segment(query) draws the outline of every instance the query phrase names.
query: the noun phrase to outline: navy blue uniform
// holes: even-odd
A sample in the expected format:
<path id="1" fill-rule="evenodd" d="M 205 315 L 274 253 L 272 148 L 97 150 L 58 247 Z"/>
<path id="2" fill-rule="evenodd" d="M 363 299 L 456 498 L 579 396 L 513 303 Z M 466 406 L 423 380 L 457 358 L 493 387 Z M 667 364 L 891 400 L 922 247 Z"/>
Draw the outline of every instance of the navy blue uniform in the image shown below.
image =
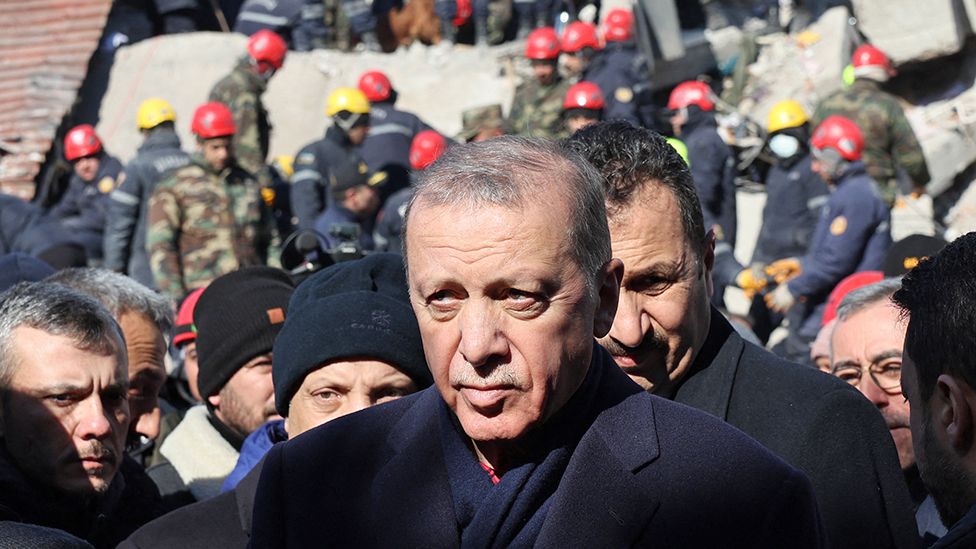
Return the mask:
<path id="1" fill-rule="evenodd" d="M 649 79 L 646 62 L 631 43 L 610 42 L 603 51 L 597 53 L 588 66 L 581 80 L 593 82 L 599 87 L 604 96 L 606 105 L 603 116 L 603 120 L 622 119 L 638 127 L 641 123 L 637 101 L 638 93 Z"/>
<path id="2" fill-rule="evenodd" d="M 0 193 L 0 255 L 19 252 L 38 257 L 55 246 L 76 243 L 74 238 L 64 229 L 58 221 L 47 216 L 36 206 L 11 195 Z"/>
<path id="3" fill-rule="evenodd" d="M 763 213 L 763 222 L 752 259 L 753 263 L 770 263 L 781 258 L 800 257 L 806 254 L 823 208 L 829 199 L 830 191 L 826 183 L 811 168 L 812 157 L 807 154 L 789 163 L 779 163 L 772 166 L 765 181 L 767 198 Z"/>
<path id="4" fill-rule="evenodd" d="M 122 165 L 118 160 L 103 152 L 100 157 L 100 165 L 97 173 L 92 181 L 84 181 L 72 172 L 67 190 L 58 203 L 54 205 L 48 213 L 49 216 L 61 222 L 64 227 L 75 234 L 76 238 L 82 243 L 89 259 L 101 260 L 103 256 L 103 238 L 110 193 L 114 190 L 119 175 L 122 171 Z"/>
<path id="5" fill-rule="evenodd" d="M 349 154 L 358 153 L 360 148 L 352 143 L 341 129 L 333 126 L 328 129 L 324 138 L 305 146 L 295 157 L 291 193 L 292 212 L 297 218 L 298 229 L 311 229 L 318 217 L 331 201 L 328 190 L 330 174 L 334 166 L 338 166 Z"/>
<path id="6" fill-rule="evenodd" d="M 246 0 L 242 6 L 234 26 L 234 31 L 250 36 L 263 29 L 271 30 L 281 36 L 290 45 L 294 44 L 292 31 L 300 26 L 301 16 L 304 0 Z"/>
<path id="7" fill-rule="evenodd" d="M 373 230 L 371 216 L 367 219 L 360 219 L 355 213 L 340 205 L 333 203 L 315 220 L 314 229 L 325 237 L 329 249 L 335 248 L 341 241 L 330 234 L 330 228 L 336 224 L 352 224 L 360 226 L 359 245 L 362 251 L 370 251 L 374 249 L 374 243 L 372 234 Z"/>
<path id="8" fill-rule="evenodd" d="M 863 163 L 855 161 L 839 179 L 818 221 L 809 250 L 801 260 L 801 274 L 787 283 L 793 296 L 801 298 L 788 313 L 795 336 L 795 341 L 808 345 L 815 338 L 820 326 L 827 297 L 837 283 L 850 274 L 866 270 L 880 270 L 886 252 L 891 243 L 889 224 L 890 212 L 878 193 L 876 184 L 867 174 Z"/>
<path id="9" fill-rule="evenodd" d="M 408 186 L 410 169 L 409 152 L 413 139 L 419 132 L 433 129 L 414 114 L 396 109 L 391 102 L 373 103 L 370 110 L 370 129 L 360 151 L 371 172 L 386 171 L 388 178 L 382 190 L 386 196 Z"/>
<path id="10" fill-rule="evenodd" d="M 736 236 L 736 217 L 735 168 L 732 152 L 718 134 L 716 122 L 711 112 L 689 112 L 687 123 L 682 128 L 681 138 L 688 148 L 690 169 L 702 207 L 706 230 L 715 225 L 721 227 L 716 232 L 717 239 L 726 242 L 734 249 Z"/>
<path id="11" fill-rule="evenodd" d="M 190 156 L 181 149 L 179 138 L 173 130 L 158 127 L 148 135 L 135 156 L 126 167 L 122 181 L 109 197 L 104 239 L 104 268 L 124 273 L 148 287 L 155 287 L 146 250 L 146 240 L 149 198 L 156 183 L 171 171 L 187 165 L 190 161 Z"/>
<path id="12" fill-rule="evenodd" d="M 401 253 L 402 249 L 401 235 L 407 206 L 412 196 L 413 188 L 408 187 L 400 190 L 390 196 L 385 203 L 377 218 L 374 239 L 377 250 L 397 253 Z"/>

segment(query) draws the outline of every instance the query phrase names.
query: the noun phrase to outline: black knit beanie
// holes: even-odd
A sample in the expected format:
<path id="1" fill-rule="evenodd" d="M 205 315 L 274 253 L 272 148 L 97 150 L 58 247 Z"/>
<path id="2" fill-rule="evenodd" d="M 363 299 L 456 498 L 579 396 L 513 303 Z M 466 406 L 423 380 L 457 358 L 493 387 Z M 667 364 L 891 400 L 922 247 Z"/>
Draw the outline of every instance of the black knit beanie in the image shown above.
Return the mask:
<path id="1" fill-rule="evenodd" d="M 308 373 L 328 362 L 340 359 L 364 357 L 389 363 L 411 378 L 420 389 L 428 387 L 432 382 L 423 351 L 418 324 L 410 304 L 401 255 L 389 253 L 376 253 L 354 261 L 338 263 L 311 276 L 298 286 L 289 305 L 289 315 L 274 345 L 273 376 L 277 411 L 287 417 L 290 401 Z"/>
<path id="2" fill-rule="evenodd" d="M 293 282 L 285 272 L 271 267 L 253 267 L 239 270 L 216 278 L 202 293 L 193 313 L 194 328 L 197 333 L 196 342 L 199 364 L 198 384 L 200 392 L 204 397 L 217 393 L 242 366 L 255 357 L 272 351 L 275 339 L 285 320 L 289 300 L 294 290 Z"/>

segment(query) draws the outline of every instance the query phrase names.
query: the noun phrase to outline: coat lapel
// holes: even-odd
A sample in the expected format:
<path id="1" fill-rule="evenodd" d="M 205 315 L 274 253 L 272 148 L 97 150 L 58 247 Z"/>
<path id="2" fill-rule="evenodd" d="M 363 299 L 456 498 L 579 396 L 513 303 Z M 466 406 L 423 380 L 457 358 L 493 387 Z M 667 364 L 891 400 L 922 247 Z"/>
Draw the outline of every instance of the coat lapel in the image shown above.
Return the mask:
<path id="1" fill-rule="evenodd" d="M 372 486 L 372 524 L 382 525 L 375 534 L 376 547 L 457 547 L 460 541 L 439 433 L 438 420 L 439 393 L 432 386 L 421 398 L 398 422 L 389 438 L 390 459 L 378 473 Z"/>
<path id="2" fill-rule="evenodd" d="M 744 349 L 744 343 L 729 323 L 717 310 L 713 308 L 709 332 L 705 343 L 699 353 L 692 370 L 675 395 L 673 400 L 705 412 L 725 421 L 727 420 L 730 401 L 740 358 Z"/>

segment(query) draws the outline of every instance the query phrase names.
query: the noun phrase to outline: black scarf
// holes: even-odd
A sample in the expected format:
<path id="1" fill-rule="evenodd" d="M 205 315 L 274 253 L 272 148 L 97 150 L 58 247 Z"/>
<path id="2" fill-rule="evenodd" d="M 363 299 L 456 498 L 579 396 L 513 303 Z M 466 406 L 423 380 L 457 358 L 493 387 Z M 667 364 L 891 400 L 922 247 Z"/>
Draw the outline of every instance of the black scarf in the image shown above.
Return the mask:
<path id="1" fill-rule="evenodd" d="M 594 355 L 584 382 L 563 408 L 545 424 L 528 434 L 518 449 L 522 458 L 519 464 L 507 471 L 497 485 L 493 484 L 488 473 L 480 465 L 456 417 L 442 401 L 440 417 L 440 433 L 461 541 L 461 547 L 466 549 L 516 547 L 530 547 L 535 544 L 559 484 L 577 444 L 601 409 L 593 403 L 606 366 L 599 358 L 598 349 L 594 348 Z"/>

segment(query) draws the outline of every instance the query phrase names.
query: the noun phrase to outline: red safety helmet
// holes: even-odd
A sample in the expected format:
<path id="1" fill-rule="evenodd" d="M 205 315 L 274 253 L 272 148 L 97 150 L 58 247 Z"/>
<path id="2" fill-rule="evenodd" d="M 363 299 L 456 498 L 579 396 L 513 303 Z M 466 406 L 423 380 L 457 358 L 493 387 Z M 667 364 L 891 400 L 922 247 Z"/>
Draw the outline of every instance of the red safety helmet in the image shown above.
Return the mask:
<path id="1" fill-rule="evenodd" d="M 247 46 L 247 50 L 252 59 L 258 62 L 266 63 L 272 66 L 276 70 L 282 67 L 288 48 L 286 43 L 282 37 L 270 30 L 263 29 L 258 31 L 249 38 Z"/>
<path id="2" fill-rule="evenodd" d="M 177 346 L 196 340 L 196 333 L 193 328 L 193 315 L 194 309 L 205 288 L 198 288 L 190 293 L 183 301 L 177 313 L 174 329 L 173 345 Z"/>
<path id="3" fill-rule="evenodd" d="M 102 144 L 95 132 L 95 128 L 88 124 L 83 124 L 70 129 L 64 138 L 64 152 L 65 158 L 69 161 L 73 161 L 78 159 L 96 154 L 102 151 Z"/>
<path id="4" fill-rule="evenodd" d="M 472 0 L 456 0 L 457 9 L 455 18 L 453 20 L 453 25 L 456 27 L 460 27 L 466 23 L 472 17 L 473 11 Z"/>
<path id="5" fill-rule="evenodd" d="M 895 72 L 887 55 L 879 49 L 869 44 L 865 44 L 858 47 L 854 52 L 852 56 L 852 64 L 856 73 L 858 68 L 874 67 L 878 67 L 883 69 L 892 76 Z"/>
<path id="6" fill-rule="evenodd" d="M 678 110 L 693 105 L 697 106 L 704 111 L 711 111 L 715 109 L 715 104 L 712 98 L 712 92 L 706 83 L 699 81 L 684 81 L 674 88 L 670 95 L 667 107 L 671 110 Z"/>
<path id="7" fill-rule="evenodd" d="M 358 82 L 358 87 L 370 102 L 380 102 L 388 100 L 391 96 L 393 91 L 392 85 L 389 79 L 383 72 L 376 70 L 373 70 L 363 73 Z"/>
<path id="8" fill-rule="evenodd" d="M 409 158 L 411 166 L 414 170 L 420 170 L 424 169 L 438 159 L 445 151 L 447 146 L 444 137 L 435 131 L 431 130 L 425 130 L 417 133 L 412 142 L 409 154 Z"/>
<path id="9" fill-rule="evenodd" d="M 633 33 L 633 15 L 631 11 L 621 8 L 617 8 L 609 11 L 606 16 L 603 23 L 603 37 L 606 42 L 622 42 L 631 40 Z"/>
<path id="10" fill-rule="evenodd" d="M 231 136 L 236 132 L 236 125 L 234 121 L 233 116 L 229 108 L 222 103 L 216 102 L 210 102 L 204 104 L 197 108 L 194 114 L 191 125 L 191 132 L 203 139 Z"/>
<path id="11" fill-rule="evenodd" d="M 837 115 L 832 115 L 827 118 L 815 129 L 811 139 L 812 147 L 819 150 L 828 149 L 836 150 L 844 160 L 853 161 L 860 159 L 864 145 L 863 134 L 857 124 L 847 118 Z"/>
<path id="12" fill-rule="evenodd" d="M 599 110 L 605 108 L 605 103 L 603 95 L 598 86 L 592 82 L 586 81 L 582 81 L 570 87 L 564 99 L 563 106 L 564 109 L 572 109 L 579 108 L 595 110 Z"/>
<path id="13" fill-rule="evenodd" d="M 553 60 L 557 59 L 560 52 L 560 46 L 558 36 L 554 28 L 550 27 L 543 27 L 534 30 L 529 35 L 527 39 L 525 54 L 526 58 L 533 60 Z"/>
<path id="14" fill-rule="evenodd" d="M 599 49 L 599 42 L 596 28 L 593 24 L 580 21 L 576 21 L 569 24 L 564 31 L 561 40 L 561 48 L 564 53 L 576 53 L 584 48 L 589 47 L 595 49 Z"/>

